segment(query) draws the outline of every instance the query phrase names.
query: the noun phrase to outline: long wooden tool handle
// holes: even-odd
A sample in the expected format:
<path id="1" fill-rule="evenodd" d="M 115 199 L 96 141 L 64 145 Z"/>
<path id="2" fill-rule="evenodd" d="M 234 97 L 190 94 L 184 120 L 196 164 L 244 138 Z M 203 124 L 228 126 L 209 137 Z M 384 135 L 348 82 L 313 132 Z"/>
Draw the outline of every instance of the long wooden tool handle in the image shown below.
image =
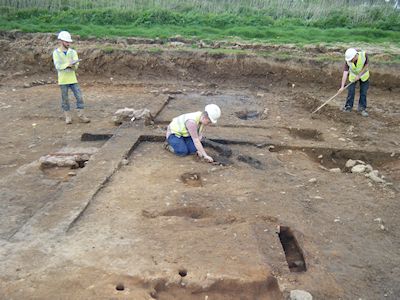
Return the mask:
<path id="1" fill-rule="evenodd" d="M 312 112 L 311 114 L 313 114 L 319 110 L 328 103 L 341 93 L 341 92 L 346 89 L 352 84 L 354 83 L 352 82 L 347 85 L 346 85 L 342 91 L 338 91 L 337 93 L 325 102 Z"/>

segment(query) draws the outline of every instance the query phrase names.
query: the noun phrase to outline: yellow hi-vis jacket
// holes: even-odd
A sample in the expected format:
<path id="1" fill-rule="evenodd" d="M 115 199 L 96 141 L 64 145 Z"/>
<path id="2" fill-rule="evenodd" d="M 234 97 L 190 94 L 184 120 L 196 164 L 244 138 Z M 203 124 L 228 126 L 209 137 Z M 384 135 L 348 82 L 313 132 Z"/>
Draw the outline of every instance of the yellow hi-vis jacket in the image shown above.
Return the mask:
<path id="1" fill-rule="evenodd" d="M 69 84 L 73 84 L 78 82 L 75 72 L 77 70 L 79 63 L 77 63 L 73 66 L 71 68 L 67 68 L 72 61 L 78 60 L 78 56 L 76 51 L 70 48 L 68 50 L 66 54 L 58 48 L 53 51 L 53 60 L 55 67 L 58 72 L 58 84 L 60 85 Z"/>
<path id="2" fill-rule="evenodd" d="M 364 66 L 366 59 L 366 55 L 365 51 L 360 51 L 362 52 L 358 52 L 358 57 L 357 62 L 355 65 L 352 61 L 346 63 L 349 67 L 349 81 L 352 82 L 354 81 L 356 77 L 361 71 Z M 370 75 L 368 70 L 362 75 L 360 79 L 364 82 L 368 80 Z"/>
<path id="3" fill-rule="evenodd" d="M 202 112 L 200 111 L 197 112 L 189 113 L 178 116 L 173 119 L 169 126 L 171 133 L 174 134 L 179 137 L 182 136 L 182 137 L 186 137 L 190 136 L 190 135 L 186 127 L 186 121 L 191 120 L 192 120 L 199 126 Z M 199 129 L 199 134 L 201 133 L 203 126 L 200 126 Z"/>

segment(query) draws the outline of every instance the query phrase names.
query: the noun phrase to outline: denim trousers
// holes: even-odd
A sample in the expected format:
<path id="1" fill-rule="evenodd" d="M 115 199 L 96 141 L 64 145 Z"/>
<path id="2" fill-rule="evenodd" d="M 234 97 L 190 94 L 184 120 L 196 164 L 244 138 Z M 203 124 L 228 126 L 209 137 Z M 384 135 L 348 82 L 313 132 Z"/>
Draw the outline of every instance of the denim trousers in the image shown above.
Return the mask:
<path id="1" fill-rule="evenodd" d="M 70 106 L 68 96 L 68 90 L 71 89 L 76 99 L 76 108 L 78 109 L 82 109 L 84 108 L 84 104 L 82 98 L 81 92 L 78 84 L 76 83 L 74 84 L 66 84 L 60 85 L 61 93 L 62 98 L 61 105 L 63 111 L 70 111 Z"/>
<path id="2" fill-rule="evenodd" d="M 168 138 L 168 144 L 172 146 L 174 150 L 174 153 L 179 156 L 184 156 L 198 152 L 191 137 L 181 137 L 174 135 L 176 134 L 171 134 Z"/>
<path id="3" fill-rule="evenodd" d="M 355 91 L 357 82 L 361 83 L 360 84 L 360 94 L 358 106 L 358 110 L 361 111 L 365 110 L 367 107 L 367 93 L 369 86 L 369 80 L 368 80 L 364 82 L 360 80 L 348 86 L 348 94 L 345 106 L 345 108 L 349 108 L 349 109 L 353 108 L 354 101 L 355 95 Z"/>

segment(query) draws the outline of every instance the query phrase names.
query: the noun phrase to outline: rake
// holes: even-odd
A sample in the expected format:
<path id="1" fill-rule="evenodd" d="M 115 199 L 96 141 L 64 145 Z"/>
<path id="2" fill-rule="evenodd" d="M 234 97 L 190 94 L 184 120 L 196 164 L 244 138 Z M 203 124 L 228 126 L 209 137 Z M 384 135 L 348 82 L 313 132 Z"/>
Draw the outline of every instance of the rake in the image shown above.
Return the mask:
<path id="1" fill-rule="evenodd" d="M 350 83 L 344 87 L 344 89 L 340 91 L 340 90 L 333 96 L 331 98 L 326 101 L 311 113 L 312 114 L 316 113 L 318 111 L 323 107 L 337 96 L 343 91 L 349 87 L 350 85 L 354 83 L 355 82 L 352 82 Z"/>

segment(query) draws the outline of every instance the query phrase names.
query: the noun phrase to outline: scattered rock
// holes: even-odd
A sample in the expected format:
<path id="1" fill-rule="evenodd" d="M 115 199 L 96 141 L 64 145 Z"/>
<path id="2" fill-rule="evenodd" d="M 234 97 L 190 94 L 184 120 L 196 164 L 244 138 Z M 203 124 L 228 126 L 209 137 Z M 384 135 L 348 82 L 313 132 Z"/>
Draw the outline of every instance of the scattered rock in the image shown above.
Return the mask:
<path id="1" fill-rule="evenodd" d="M 385 228 L 384 223 L 382 219 L 380 218 L 376 218 L 373 220 L 379 224 L 379 226 L 380 230 L 384 231 L 386 230 L 386 226 Z"/>
<path id="2" fill-rule="evenodd" d="M 372 172 L 373 170 L 372 166 L 368 164 L 365 166 L 365 170 L 368 174 L 368 172 Z"/>
<path id="3" fill-rule="evenodd" d="M 346 131 L 348 134 L 352 135 L 353 134 L 354 126 L 355 125 L 350 125 Z"/>
<path id="4" fill-rule="evenodd" d="M 129 164 L 129 160 L 127 159 L 123 159 L 121 162 L 122 165 L 128 165 Z"/>
<path id="5" fill-rule="evenodd" d="M 56 152 L 43 156 L 39 160 L 41 170 L 42 169 L 56 167 L 68 167 L 72 169 L 84 166 L 85 162 L 87 162 L 90 158 L 90 156 L 98 151 L 98 148 L 94 147 L 78 147 L 74 148 L 70 147 L 64 147 Z"/>
<path id="6" fill-rule="evenodd" d="M 378 170 L 374 170 L 369 173 L 372 173 L 372 175 L 377 176 L 379 176 L 379 171 Z"/>
<path id="7" fill-rule="evenodd" d="M 260 143 L 255 145 L 257 146 L 255 147 L 260 148 L 264 148 L 269 145 L 266 143 Z"/>
<path id="8" fill-rule="evenodd" d="M 318 167 L 323 170 L 328 171 L 330 170 L 322 165 L 319 165 Z"/>
<path id="9" fill-rule="evenodd" d="M 312 178 L 307 181 L 311 183 L 316 183 L 317 181 L 317 179 L 316 178 Z"/>
<path id="10" fill-rule="evenodd" d="M 182 182 L 190 186 L 197 187 L 201 187 L 202 185 L 202 181 L 199 173 L 185 173 L 183 174 L 182 174 L 180 178 L 181 178 Z"/>
<path id="11" fill-rule="evenodd" d="M 236 112 L 235 113 L 237 117 L 243 120 L 253 120 L 259 118 L 260 118 L 261 113 L 258 111 L 252 111 L 254 110 L 248 111 L 246 108 L 245 110 Z"/>
<path id="12" fill-rule="evenodd" d="M 201 48 L 207 48 L 207 44 L 205 44 L 201 39 L 197 44 L 198 47 Z"/>
<path id="13" fill-rule="evenodd" d="M 328 170 L 331 172 L 336 173 L 340 173 L 341 171 L 341 169 L 339 168 L 332 168 Z"/>
<path id="14" fill-rule="evenodd" d="M 172 47 L 180 47 L 185 46 L 185 43 L 181 42 L 171 42 L 168 44 Z"/>
<path id="15" fill-rule="evenodd" d="M 45 155 L 47 156 L 42 156 L 39 160 L 40 164 L 40 168 L 45 168 L 60 167 L 64 167 L 77 168 L 78 164 L 75 160 L 73 156 L 64 156 L 58 157 L 60 156 Z"/>
<path id="16" fill-rule="evenodd" d="M 366 174 L 365 176 L 369 178 L 373 181 L 377 183 L 385 183 L 385 180 L 384 180 L 377 175 L 377 171 L 375 170 L 371 172 Z"/>
<path id="17" fill-rule="evenodd" d="M 357 162 L 354 160 L 350 159 L 346 162 L 345 167 L 347 168 L 351 168 L 355 166 Z"/>
<path id="18" fill-rule="evenodd" d="M 354 173 L 361 173 L 365 172 L 366 168 L 366 166 L 362 164 L 358 164 L 360 165 L 355 165 L 355 166 L 351 168 L 351 172 Z"/>
<path id="19" fill-rule="evenodd" d="M 261 120 L 267 119 L 269 110 L 268 108 L 265 108 L 262 113 L 260 117 Z"/>
<path id="20" fill-rule="evenodd" d="M 112 118 L 112 122 L 113 121 L 115 125 L 119 125 L 123 123 L 125 121 L 133 121 L 137 119 L 144 119 L 146 123 L 151 124 L 153 119 L 153 118 L 150 112 L 147 108 L 143 109 L 136 110 L 131 108 L 126 108 L 125 106 L 125 108 L 117 110 Z"/>
<path id="21" fill-rule="evenodd" d="M 389 184 L 384 180 L 384 176 L 379 176 L 379 171 L 377 170 L 373 170 L 373 168 L 370 164 L 366 164 L 364 161 L 360 160 L 352 160 L 350 159 L 346 162 L 345 167 L 345 171 L 349 171 L 352 173 L 365 173 L 365 176 L 369 178 L 373 181 L 379 183 L 384 183 Z M 372 186 L 371 182 L 367 185 Z"/>
<path id="22" fill-rule="evenodd" d="M 303 290 L 292 290 L 290 293 L 290 300 L 311 300 L 313 299 L 312 295 L 308 292 Z"/>
<path id="23" fill-rule="evenodd" d="M 71 171 L 72 172 L 68 172 L 68 176 L 76 176 L 77 174 L 75 172 Z"/>

